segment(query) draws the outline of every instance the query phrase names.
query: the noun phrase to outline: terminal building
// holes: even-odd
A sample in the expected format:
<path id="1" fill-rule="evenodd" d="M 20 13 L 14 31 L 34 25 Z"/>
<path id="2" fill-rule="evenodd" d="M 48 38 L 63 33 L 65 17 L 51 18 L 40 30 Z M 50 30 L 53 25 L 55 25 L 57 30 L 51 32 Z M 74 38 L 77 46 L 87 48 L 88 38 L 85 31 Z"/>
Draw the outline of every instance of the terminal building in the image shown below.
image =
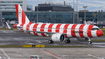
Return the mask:
<path id="1" fill-rule="evenodd" d="M 0 0 L 0 11 L 5 12 L 9 12 L 7 11 L 11 12 L 16 11 L 15 8 L 15 4 L 20 4 L 25 12 L 27 8 L 27 0 Z"/>
<path id="2" fill-rule="evenodd" d="M 65 5 L 55 4 L 48 4 L 44 3 L 46 4 L 37 4 L 39 5 L 35 7 L 35 11 L 38 11 L 36 10 L 41 11 L 59 11 L 57 12 L 62 11 L 66 11 L 64 12 L 70 11 L 74 11 L 74 9 L 70 6 L 72 5 L 67 5 L 63 4 Z M 38 9 L 37 10 L 37 8 L 38 8 Z"/>
<path id="3" fill-rule="evenodd" d="M 60 5 L 48 4 L 38 4 L 38 7 L 34 7 L 36 8 L 35 11 L 25 11 L 26 14 L 32 23 L 33 20 L 36 24 L 37 20 L 37 16 L 38 16 L 38 22 L 49 23 L 47 22 L 54 23 L 67 23 L 72 24 L 73 22 L 73 16 L 74 10 L 70 5 L 66 6 L 68 5 Z M 102 23 L 100 24 L 105 24 L 105 23 L 102 22 L 105 21 L 105 12 L 92 12 L 86 11 L 86 21 L 89 22 L 87 21 Z M 3 11 L 2 12 L 2 17 L 5 18 L 6 21 L 9 21 L 7 20 L 12 21 L 17 21 L 16 11 L 5 11 L 7 12 Z M 79 13 L 79 23 L 83 24 L 84 20 L 84 11 L 77 12 Z M 1 2 L 0 3 L 6 0 L 0 0 Z M 23 3 L 27 1 L 25 0 L 23 0 Z M 20 2 L 21 6 L 23 6 L 25 5 L 21 5 L 23 4 L 21 3 Z M 38 14 L 37 15 L 37 10 L 38 10 Z M 57 9 L 55 8 L 60 7 Z M 13 1 L 15 1 L 15 0 L 11 0 Z M 65 9 L 66 10 L 63 9 L 64 7 Z M 10 0 L 8 0 L 10 1 L 12 1 Z M 17 0 L 19 1 L 21 0 Z M 47 6 L 49 5 L 49 7 Z M 14 7 L 15 9 L 15 6 Z"/>

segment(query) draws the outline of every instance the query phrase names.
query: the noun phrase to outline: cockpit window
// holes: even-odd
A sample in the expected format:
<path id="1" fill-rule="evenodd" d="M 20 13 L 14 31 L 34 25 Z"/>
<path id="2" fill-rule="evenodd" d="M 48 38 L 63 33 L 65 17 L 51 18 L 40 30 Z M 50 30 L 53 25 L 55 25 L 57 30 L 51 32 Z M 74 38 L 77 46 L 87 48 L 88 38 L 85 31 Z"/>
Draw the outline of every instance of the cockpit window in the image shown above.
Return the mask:
<path id="1" fill-rule="evenodd" d="M 92 30 L 99 30 L 99 28 L 92 28 Z"/>

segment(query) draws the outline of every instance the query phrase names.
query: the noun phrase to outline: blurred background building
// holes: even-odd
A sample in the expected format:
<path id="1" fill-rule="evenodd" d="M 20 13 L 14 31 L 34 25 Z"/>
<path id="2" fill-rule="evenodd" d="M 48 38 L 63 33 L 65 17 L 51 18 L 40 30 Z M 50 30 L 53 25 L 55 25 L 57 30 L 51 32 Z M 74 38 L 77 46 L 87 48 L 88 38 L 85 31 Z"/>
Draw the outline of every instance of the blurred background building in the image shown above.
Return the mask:
<path id="1" fill-rule="evenodd" d="M 66 11 L 64 12 L 70 11 L 74 11 L 74 9 L 70 6 L 72 5 L 65 5 L 65 3 L 64 1 L 64 5 L 60 4 L 48 4 L 50 3 L 46 4 L 48 3 L 42 4 L 38 4 L 38 6 L 35 6 L 35 10 L 36 12 L 38 7 L 38 11 L 59 11 L 57 12 L 62 11 Z"/>
<path id="2" fill-rule="evenodd" d="M 74 23 L 78 23 L 83 24 L 84 22 L 84 18 L 86 15 L 86 20 L 88 24 L 93 24 L 97 25 L 96 24 L 100 25 L 100 23 L 103 28 L 105 24 L 104 21 L 105 23 L 105 12 L 101 11 L 103 10 L 99 11 L 91 12 L 88 10 L 79 10 L 78 12 L 78 9 L 73 8 L 73 6 L 66 4 L 65 0 L 64 3 L 65 4 L 60 4 L 44 3 L 38 4 L 38 6 L 35 6 L 33 10 L 32 8 L 34 7 L 31 5 L 27 5 L 27 0 L 0 0 L 0 16 L 1 18 L 5 18 L 5 21 L 10 21 L 14 22 L 12 21 L 17 21 L 16 13 L 15 8 L 15 4 L 20 4 L 28 17 L 30 20 L 31 21 L 37 22 L 38 19 L 38 22 L 49 23 L 47 22 L 54 23 L 70 23 L 68 24 Z M 84 13 L 85 11 L 86 13 L 86 14 Z"/>
<path id="3" fill-rule="evenodd" d="M 25 12 L 27 8 L 27 0 L 0 0 L 0 7 L 1 11 L 6 12 L 8 11 L 11 12 L 15 11 L 15 4 L 20 4 Z"/>

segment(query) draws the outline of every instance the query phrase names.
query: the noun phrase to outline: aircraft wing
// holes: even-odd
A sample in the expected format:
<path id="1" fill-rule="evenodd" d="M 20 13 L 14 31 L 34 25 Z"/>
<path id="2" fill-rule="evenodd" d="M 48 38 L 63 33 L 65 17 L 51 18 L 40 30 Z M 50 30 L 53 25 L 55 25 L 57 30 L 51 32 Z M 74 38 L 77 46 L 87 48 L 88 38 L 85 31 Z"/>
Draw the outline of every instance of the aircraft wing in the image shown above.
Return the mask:
<path id="1" fill-rule="evenodd" d="M 25 32 L 30 32 L 41 33 L 52 34 L 57 34 L 54 32 L 48 32 L 36 31 L 27 31 Z M 62 34 L 66 35 L 66 33 L 59 33 Z"/>

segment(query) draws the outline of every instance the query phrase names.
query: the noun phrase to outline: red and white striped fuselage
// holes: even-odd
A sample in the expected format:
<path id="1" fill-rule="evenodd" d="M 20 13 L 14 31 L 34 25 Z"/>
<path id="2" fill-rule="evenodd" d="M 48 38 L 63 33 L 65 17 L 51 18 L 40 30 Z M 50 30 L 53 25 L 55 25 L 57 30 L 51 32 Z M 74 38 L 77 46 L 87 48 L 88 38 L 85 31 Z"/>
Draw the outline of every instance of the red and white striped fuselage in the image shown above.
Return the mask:
<path id="1" fill-rule="evenodd" d="M 39 36 L 50 37 L 54 40 L 57 41 L 61 40 L 62 42 L 64 40 L 63 37 L 68 38 L 74 37 L 79 38 L 90 38 L 99 37 L 103 35 L 103 33 L 97 26 L 84 24 L 59 24 L 45 23 L 31 23 L 24 12 L 20 6 L 21 5 L 16 4 L 15 7 L 16 5 L 16 10 L 17 14 L 18 24 L 14 25 L 14 27 L 20 30 L 26 31 L 27 32 L 31 34 L 33 34 Z"/>
<path id="2" fill-rule="evenodd" d="M 82 38 L 86 38 L 90 37 L 88 38 L 99 37 L 103 35 L 103 34 L 101 30 L 94 30 L 96 29 L 100 29 L 96 26 L 92 25 L 78 24 L 57 24 L 43 23 L 30 23 L 26 24 L 20 24 L 16 25 L 17 27 L 21 25 L 22 25 L 22 26 L 21 30 L 19 27 L 20 30 L 28 31 L 28 33 L 33 34 L 39 36 L 45 36 L 46 38 L 46 36 L 50 37 L 49 33 L 50 35 L 52 32 L 52 34 L 56 33 L 65 34 L 65 37 L 68 38 L 73 37 Z"/>

